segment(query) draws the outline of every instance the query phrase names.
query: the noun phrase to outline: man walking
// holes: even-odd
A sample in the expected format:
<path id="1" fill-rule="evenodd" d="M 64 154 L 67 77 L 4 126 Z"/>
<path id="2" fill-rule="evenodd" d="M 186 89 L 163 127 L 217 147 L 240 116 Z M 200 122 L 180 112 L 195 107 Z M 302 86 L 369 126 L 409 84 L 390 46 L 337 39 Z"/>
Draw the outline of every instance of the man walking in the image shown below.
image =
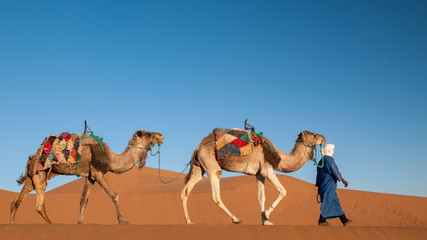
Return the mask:
<path id="1" fill-rule="evenodd" d="M 344 180 L 339 171 L 338 167 L 335 162 L 335 159 L 331 156 L 333 155 L 335 146 L 332 144 L 326 144 L 322 151 L 324 155 L 323 162 L 323 167 L 317 167 L 316 185 L 318 188 L 318 194 L 321 200 L 321 208 L 320 206 L 321 214 L 318 222 L 318 226 L 327 226 L 330 224 L 325 220 L 334 218 L 339 217 L 343 225 L 346 226 L 352 222 L 352 221 L 347 218 L 344 212 L 341 207 L 339 199 L 336 192 L 337 185 L 337 181 L 341 181 L 346 188 L 348 185 L 347 181 Z"/>

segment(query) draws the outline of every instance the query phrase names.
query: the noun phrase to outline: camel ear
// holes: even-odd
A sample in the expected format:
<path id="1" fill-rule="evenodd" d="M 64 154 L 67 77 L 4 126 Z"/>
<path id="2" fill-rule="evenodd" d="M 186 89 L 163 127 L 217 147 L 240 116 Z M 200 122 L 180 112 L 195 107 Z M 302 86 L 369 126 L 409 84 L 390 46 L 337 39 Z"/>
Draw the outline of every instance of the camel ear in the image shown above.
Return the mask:
<path id="1" fill-rule="evenodd" d="M 306 131 L 302 131 L 298 136 L 298 139 L 302 141 L 305 136 L 309 133 L 311 133 L 309 131 L 305 130 Z"/>
<path id="2" fill-rule="evenodd" d="M 138 130 L 140 131 L 136 131 L 135 134 L 136 136 L 141 137 L 143 136 L 142 130 Z"/>
<path id="3" fill-rule="evenodd" d="M 301 132 L 298 136 L 298 140 L 302 140 L 303 136 L 303 132 Z"/>

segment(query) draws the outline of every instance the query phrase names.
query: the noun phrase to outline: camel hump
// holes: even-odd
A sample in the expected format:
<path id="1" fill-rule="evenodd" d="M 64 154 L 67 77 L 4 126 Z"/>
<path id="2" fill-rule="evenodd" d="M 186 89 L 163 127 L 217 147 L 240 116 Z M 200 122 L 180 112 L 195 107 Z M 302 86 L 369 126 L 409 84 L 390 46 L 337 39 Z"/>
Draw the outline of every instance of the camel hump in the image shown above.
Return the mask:
<path id="1" fill-rule="evenodd" d="M 265 161 L 269 162 L 273 167 L 273 168 L 277 168 L 279 165 L 281 160 L 279 155 L 278 154 L 271 146 L 268 142 L 268 140 L 266 140 L 262 143 L 262 147 Z"/>
<path id="2" fill-rule="evenodd" d="M 108 172 L 109 168 L 109 160 L 107 155 L 103 148 L 98 144 L 91 144 L 90 146 L 91 156 L 92 154 L 91 164 L 95 169 L 103 173 L 104 173 Z"/>
<path id="3" fill-rule="evenodd" d="M 83 135 L 81 139 L 81 145 L 87 145 L 98 144 L 98 141 L 94 138 L 89 135 Z"/>

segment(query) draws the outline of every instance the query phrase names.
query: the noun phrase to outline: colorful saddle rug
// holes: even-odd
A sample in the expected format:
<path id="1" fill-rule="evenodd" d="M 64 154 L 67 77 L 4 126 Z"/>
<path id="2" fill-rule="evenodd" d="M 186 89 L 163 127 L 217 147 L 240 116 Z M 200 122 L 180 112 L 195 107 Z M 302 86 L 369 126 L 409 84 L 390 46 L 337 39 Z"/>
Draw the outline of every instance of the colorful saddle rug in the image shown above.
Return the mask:
<path id="1" fill-rule="evenodd" d="M 81 157 L 82 145 L 82 138 L 89 135 L 83 134 L 76 134 L 67 132 L 63 132 L 62 134 L 56 136 L 48 135 L 42 143 L 41 146 L 37 152 L 39 163 L 37 169 L 38 171 L 43 170 L 50 168 L 52 164 L 67 163 L 76 163 L 80 162 Z M 103 139 L 96 136 L 90 135 L 100 144 Z"/>
<path id="2" fill-rule="evenodd" d="M 239 129 L 235 129 L 215 128 L 213 132 L 215 136 L 216 146 L 216 155 L 217 159 L 223 159 L 228 156 L 246 156 L 251 154 L 251 142 L 256 146 L 263 143 L 264 141 L 262 134 L 252 133 L 246 130 Z"/>

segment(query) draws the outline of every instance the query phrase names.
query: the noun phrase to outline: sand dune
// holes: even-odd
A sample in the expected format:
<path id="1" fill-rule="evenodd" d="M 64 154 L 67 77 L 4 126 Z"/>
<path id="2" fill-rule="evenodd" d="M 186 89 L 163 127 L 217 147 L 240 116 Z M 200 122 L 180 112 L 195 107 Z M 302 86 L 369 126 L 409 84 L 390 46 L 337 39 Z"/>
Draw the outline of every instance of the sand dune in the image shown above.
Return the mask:
<path id="1" fill-rule="evenodd" d="M 119 195 L 123 214 L 132 225 L 128 226 L 118 226 L 113 203 L 102 189 L 96 184 L 91 193 L 85 216 L 84 225 L 76 225 L 78 216 L 80 195 L 83 187 L 83 179 L 78 179 L 46 193 L 46 206 L 49 217 L 55 224 L 47 226 L 35 210 L 35 195 L 31 194 L 25 199 L 18 211 L 16 218 L 16 225 L 9 225 L 9 204 L 18 194 L 0 189 L 0 225 L 0 239 L 4 239 L 1 234 L 5 234 L 10 237 L 14 235 L 14 239 L 22 239 L 31 232 L 41 240 L 46 232 L 52 231 L 65 237 L 76 236 L 74 232 L 87 231 L 86 236 L 100 232 L 114 231 L 113 237 L 122 232 L 128 239 L 141 234 L 147 237 L 147 231 L 167 237 L 179 232 L 184 239 L 185 233 L 210 239 L 204 235 L 221 237 L 216 230 L 228 233 L 221 238 L 230 239 L 235 234 L 247 235 L 250 239 L 264 234 L 283 237 L 287 234 L 307 237 L 320 235 L 334 239 L 338 236 L 347 238 L 356 232 L 362 238 L 371 236 L 377 239 L 397 239 L 396 236 L 408 237 L 408 239 L 421 239 L 427 237 L 427 198 L 338 189 L 338 193 L 344 210 L 354 222 L 351 227 L 342 227 L 338 219 L 330 221 L 332 227 L 320 228 L 316 226 L 320 206 L 316 201 L 316 187 L 312 184 L 284 175 L 278 177 L 287 190 L 288 194 L 271 215 L 271 220 L 276 226 L 260 226 L 260 215 L 255 178 L 250 176 L 242 176 L 221 179 L 222 200 L 232 212 L 243 221 L 241 225 L 234 225 L 225 213 L 212 202 L 209 182 L 206 178 L 196 185 L 188 200 L 189 212 L 195 226 L 186 226 L 180 201 L 179 193 L 183 186 L 183 176 L 173 183 L 163 185 L 158 179 L 158 170 L 146 167 L 140 171 L 136 168 L 119 176 L 111 173 L 106 175 L 110 184 Z M 277 191 L 267 182 L 266 190 L 267 206 L 277 197 Z M 164 180 L 172 179 L 177 173 L 162 170 Z"/>

